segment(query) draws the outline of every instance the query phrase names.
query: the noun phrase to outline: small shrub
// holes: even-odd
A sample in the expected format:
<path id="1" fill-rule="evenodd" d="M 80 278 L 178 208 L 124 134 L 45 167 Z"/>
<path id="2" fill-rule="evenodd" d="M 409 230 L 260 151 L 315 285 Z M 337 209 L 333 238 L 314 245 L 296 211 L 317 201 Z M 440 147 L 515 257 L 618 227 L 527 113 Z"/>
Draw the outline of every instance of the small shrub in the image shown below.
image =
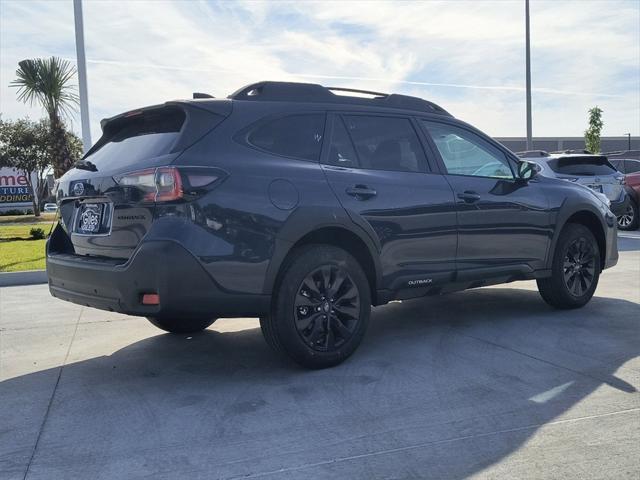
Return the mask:
<path id="1" fill-rule="evenodd" d="M 45 236 L 45 231 L 41 228 L 37 228 L 33 227 L 35 228 L 31 228 L 30 233 L 31 238 L 34 239 L 44 239 L 46 235 Z"/>

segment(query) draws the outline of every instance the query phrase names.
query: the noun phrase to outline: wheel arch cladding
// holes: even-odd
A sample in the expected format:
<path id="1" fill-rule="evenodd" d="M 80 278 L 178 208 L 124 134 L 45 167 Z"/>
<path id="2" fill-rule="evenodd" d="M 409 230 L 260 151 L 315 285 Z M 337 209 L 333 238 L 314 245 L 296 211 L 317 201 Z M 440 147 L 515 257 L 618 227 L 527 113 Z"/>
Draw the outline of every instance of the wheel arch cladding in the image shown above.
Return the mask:
<path id="1" fill-rule="evenodd" d="M 576 212 L 569 216 L 563 224 L 563 228 L 570 223 L 583 225 L 590 230 L 596 239 L 600 253 L 600 265 L 601 271 L 604 267 L 606 258 L 606 243 L 605 232 L 600 220 L 599 220 L 597 215 L 588 210 L 582 210 Z M 554 244 L 554 249 L 557 242 L 557 238 Z"/>
<path id="2" fill-rule="evenodd" d="M 338 225 L 331 225 L 322 227 L 308 232 L 299 238 L 295 243 L 291 244 L 282 262 L 280 262 L 278 270 L 271 286 L 275 287 L 279 283 L 285 269 L 296 250 L 306 245 L 317 244 L 331 245 L 343 249 L 355 258 L 361 266 L 365 273 L 369 284 L 372 300 L 375 305 L 376 297 L 376 290 L 379 279 L 379 270 L 376 265 L 370 246 L 366 242 L 363 238 L 349 229 Z"/>

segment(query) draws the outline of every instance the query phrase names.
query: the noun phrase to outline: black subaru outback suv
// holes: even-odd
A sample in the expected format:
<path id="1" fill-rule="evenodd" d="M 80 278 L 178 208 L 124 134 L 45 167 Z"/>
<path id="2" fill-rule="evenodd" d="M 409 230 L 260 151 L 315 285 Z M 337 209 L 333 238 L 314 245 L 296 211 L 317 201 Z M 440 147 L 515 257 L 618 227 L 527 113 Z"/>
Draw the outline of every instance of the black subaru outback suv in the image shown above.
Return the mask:
<path id="1" fill-rule="evenodd" d="M 162 330 L 181 334 L 205 329 L 220 317 L 257 316 L 268 345 L 306 367 L 321 368 L 339 364 L 355 350 L 366 332 L 371 305 L 524 279 L 536 279 L 543 299 L 556 308 L 575 308 L 587 303 L 595 291 L 601 270 L 617 263 L 616 219 L 597 194 L 568 182 L 536 175 L 536 165 L 521 161 L 506 148 L 431 102 L 408 96 L 328 88 L 312 84 L 264 82 L 246 86 L 225 99 L 198 98 L 141 108 L 102 121 L 103 136 L 59 182 L 57 196 L 61 218 L 48 243 L 47 264 L 50 292 L 56 297 L 87 306 L 146 317 Z"/>

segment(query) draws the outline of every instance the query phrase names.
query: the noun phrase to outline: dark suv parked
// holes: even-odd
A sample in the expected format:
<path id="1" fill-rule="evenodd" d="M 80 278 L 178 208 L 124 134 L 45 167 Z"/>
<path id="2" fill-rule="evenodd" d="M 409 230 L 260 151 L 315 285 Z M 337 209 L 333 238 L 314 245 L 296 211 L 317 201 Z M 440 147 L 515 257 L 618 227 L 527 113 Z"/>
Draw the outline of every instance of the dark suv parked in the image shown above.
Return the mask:
<path id="1" fill-rule="evenodd" d="M 61 219 L 48 243 L 47 263 L 50 291 L 54 296 L 83 305 L 145 317 L 165 331 L 181 333 L 202 330 L 219 317 L 258 316 L 267 342 L 299 363 L 313 369 L 335 365 L 349 356 L 361 342 L 368 324 L 371 305 L 524 279 L 536 279 L 543 299 L 558 309 L 584 306 L 594 293 L 601 270 L 617 263 L 616 219 L 598 195 L 565 181 L 537 176 L 535 164 L 520 161 L 512 152 L 431 102 L 413 97 L 334 89 L 311 84 L 264 82 L 244 87 L 227 98 L 174 101 L 121 114 L 102 122 L 103 136 L 77 165 L 60 179 L 57 195 Z"/>

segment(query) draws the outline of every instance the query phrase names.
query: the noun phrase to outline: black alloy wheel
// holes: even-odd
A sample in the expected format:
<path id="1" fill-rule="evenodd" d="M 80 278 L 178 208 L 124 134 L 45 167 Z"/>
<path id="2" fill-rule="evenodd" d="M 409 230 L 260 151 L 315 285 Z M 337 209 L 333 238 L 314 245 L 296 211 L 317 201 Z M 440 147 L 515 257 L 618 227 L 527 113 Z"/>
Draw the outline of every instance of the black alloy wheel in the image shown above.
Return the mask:
<path id="1" fill-rule="evenodd" d="M 537 280 L 538 289 L 543 299 L 553 307 L 562 309 L 579 308 L 588 303 L 596 290 L 601 269 L 601 256 L 599 244 L 591 230 L 584 225 L 580 224 L 568 223 L 562 230 L 558 239 L 553 256 L 550 275 Z"/>
<path id="2" fill-rule="evenodd" d="M 581 237 L 574 240 L 569 246 L 566 253 L 563 266 L 565 284 L 570 293 L 576 297 L 580 297 L 589 290 L 594 280 L 596 266 L 593 246 L 585 237 Z"/>
<path id="3" fill-rule="evenodd" d="M 273 350 L 307 368 L 315 369 L 332 367 L 341 363 L 351 355 L 362 341 L 368 325 L 371 308 L 371 290 L 369 281 L 360 263 L 348 252 L 334 245 L 312 244 L 296 248 L 286 261 L 280 280 L 274 290 L 270 313 L 260 318 L 260 325 L 266 341 Z"/>
<path id="4" fill-rule="evenodd" d="M 352 337 L 358 326 L 360 310 L 360 297 L 357 287 L 348 273 L 338 265 L 323 265 L 308 274 L 299 286 L 294 303 L 294 315 L 296 328 L 303 341 L 316 351 L 327 352 L 334 351 L 339 348 Z"/>

